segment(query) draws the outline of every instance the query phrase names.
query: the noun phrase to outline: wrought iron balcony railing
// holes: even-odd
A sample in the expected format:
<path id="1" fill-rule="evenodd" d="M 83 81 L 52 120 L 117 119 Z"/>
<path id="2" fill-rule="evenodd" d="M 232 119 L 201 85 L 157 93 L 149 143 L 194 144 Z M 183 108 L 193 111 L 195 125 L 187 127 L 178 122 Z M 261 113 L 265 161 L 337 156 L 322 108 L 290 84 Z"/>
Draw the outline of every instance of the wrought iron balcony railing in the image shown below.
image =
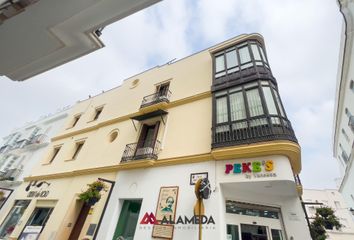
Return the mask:
<path id="1" fill-rule="evenodd" d="M 146 107 L 152 105 L 162 102 L 166 102 L 168 103 L 170 99 L 171 93 L 169 90 L 167 90 L 163 92 L 157 92 L 155 93 L 144 97 L 141 104 L 140 108 Z"/>
<path id="2" fill-rule="evenodd" d="M 155 141 L 146 142 L 140 146 L 138 146 L 138 143 L 135 143 L 127 144 L 125 149 L 123 153 L 122 160 L 121 162 L 125 162 L 133 160 L 146 159 L 157 159 L 158 157 L 158 153 L 160 149 L 160 141 L 157 140 Z"/>
<path id="3" fill-rule="evenodd" d="M 7 180 L 13 181 L 21 174 L 22 170 L 21 168 L 12 168 L 14 169 L 10 169 L 5 172 L 6 171 L 0 171 L 0 181 Z"/>
<path id="4" fill-rule="evenodd" d="M 295 142 L 297 142 L 295 135 L 290 123 L 287 119 L 280 117 L 271 117 L 262 116 L 258 117 L 254 117 L 250 119 L 246 120 L 237 121 L 218 124 L 212 130 L 213 138 L 212 147 L 222 147 L 227 146 L 247 144 L 265 141 L 276 140 L 289 140 Z"/>

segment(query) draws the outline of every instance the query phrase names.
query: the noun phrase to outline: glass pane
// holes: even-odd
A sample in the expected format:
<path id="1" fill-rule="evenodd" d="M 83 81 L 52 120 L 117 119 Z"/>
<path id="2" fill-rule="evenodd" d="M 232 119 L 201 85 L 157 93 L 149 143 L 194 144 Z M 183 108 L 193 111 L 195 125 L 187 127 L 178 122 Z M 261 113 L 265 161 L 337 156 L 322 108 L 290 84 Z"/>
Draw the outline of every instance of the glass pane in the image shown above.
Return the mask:
<path id="1" fill-rule="evenodd" d="M 224 97 L 216 99 L 216 123 L 220 123 L 227 122 L 228 120 L 227 100 L 227 98 L 226 97 Z"/>
<path id="2" fill-rule="evenodd" d="M 258 48 L 260 49 L 260 52 L 264 62 L 267 62 L 267 59 L 266 58 L 262 47 Z"/>
<path id="3" fill-rule="evenodd" d="M 263 91 L 267 106 L 269 114 L 276 115 L 278 115 L 276 107 L 271 91 L 270 87 L 263 87 Z"/>
<path id="4" fill-rule="evenodd" d="M 258 119 L 250 120 L 249 124 L 251 128 L 252 127 L 263 125 L 267 125 L 267 119 L 265 118 L 260 118 Z"/>
<path id="5" fill-rule="evenodd" d="M 230 95 L 230 107 L 231 117 L 231 121 L 241 120 L 246 118 L 246 113 L 244 101 L 242 92 L 238 92 Z"/>
<path id="6" fill-rule="evenodd" d="M 7 216 L 0 227 L 0 238 L 5 238 L 11 235 L 16 226 L 30 202 L 29 200 L 17 200 Z"/>
<path id="7" fill-rule="evenodd" d="M 229 225 L 228 223 L 227 228 L 227 240 L 239 240 L 239 232 L 238 225 Z"/>
<path id="8" fill-rule="evenodd" d="M 28 226 L 44 226 L 51 212 L 52 208 L 36 208 L 32 214 L 32 216 L 29 221 L 27 225 Z"/>
<path id="9" fill-rule="evenodd" d="M 222 72 L 215 74 L 216 79 L 217 78 L 225 75 L 226 74 L 224 70 L 223 72 Z"/>
<path id="10" fill-rule="evenodd" d="M 238 65 L 237 55 L 236 54 L 236 50 L 232 50 L 234 51 L 227 52 L 226 55 L 227 69 L 232 68 Z"/>
<path id="11" fill-rule="evenodd" d="M 282 234 L 281 230 L 275 229 L 271 229 L 272 239 L 275 240 L 283 240 Z"/>
<path id="12" fill-rule="evenodd" d="M 258 116 L 264 114 L 262 106 L 261 98 L 260 98 L 258 89 L 251 89 L 253 90 L 249 90 L 245 93 L 247 94 L 247 98 L 250 115 L 250 117 Z"/>
<path id="13" fill-rule="evenodd" d="M 245 224 L 241 224 L 241 236 L 242 240 L 268 240 L 267 232 L 267 228 L 266 226 L 252 225 Z"/>
<path id="14" fill-rule="evenodd" d="M 273 91 L 275 92 L 276 101 L 280 110 L 281 116 L 285 117 L 285 116 L 282 105 L 280 99 L 280 98 L 277 91 Z"/>
<path id="15" fill-rule="evenodd" d="M 257 60 L 262 60 L 260 55 L 259 52 L 257 45 L 253 44 L 252 43 L 251 47 L 253 54 L 253 55 L 256 61 Z"/>
<path id="16" fill-rule="evenodd" d="M 224 55 L 222 55 L 215 58 L 215 67 L 216 67 L 215 71 L 218 72 L 225 70 L 224 59 Z"/>
<path id="17" fill-rule="evenodd" d="M 241 64 L 248 62 L 252 61 L 251 60 L 249 52 L 248 46 L 246 46 L 239 49 L 239 51 Z"/>

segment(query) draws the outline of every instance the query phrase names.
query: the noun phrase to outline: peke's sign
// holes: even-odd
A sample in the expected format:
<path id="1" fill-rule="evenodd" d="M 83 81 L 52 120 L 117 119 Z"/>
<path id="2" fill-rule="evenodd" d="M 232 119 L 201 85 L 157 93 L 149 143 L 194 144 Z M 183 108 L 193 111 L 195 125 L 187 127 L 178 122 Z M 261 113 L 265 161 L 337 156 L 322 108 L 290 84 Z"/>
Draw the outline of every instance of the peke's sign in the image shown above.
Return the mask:
<path id="1" fill-rule="evenodd" d="M 232 175 L 230 174 L 236 175 L 245 174 L 246 178 L 251 178 L 252 174 L 255 178 L 264 177 L 276 177 L 276 173 L 272 172 L 274 171 L 274 164 L 273 160 L 267 160 L 263 161 L 257 161 L 238 163 L 229 163 L 225 164 L 225 174 L 228 175 Z"/>

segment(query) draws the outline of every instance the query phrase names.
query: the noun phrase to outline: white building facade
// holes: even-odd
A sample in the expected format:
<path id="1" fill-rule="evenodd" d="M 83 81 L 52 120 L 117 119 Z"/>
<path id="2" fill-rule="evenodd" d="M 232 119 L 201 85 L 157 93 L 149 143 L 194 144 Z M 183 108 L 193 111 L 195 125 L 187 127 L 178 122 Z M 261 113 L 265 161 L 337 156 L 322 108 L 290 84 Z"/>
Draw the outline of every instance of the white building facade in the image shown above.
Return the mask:
<path id="1" fill-rule="evenodd" d="M 20 186 L 23 181 L 24 177 L 29 176 L 32 170 L 47 150 L 51 137 L 61 129 L 67 114 L 69 108 L 64 108 L 56 113 L 48 115 L 35 122 L 28 123 L 22 127 L 14 130 L 8 135 L 4 137 L 0 149 L 0 191 L 3 192 L 3 197 L 0 203 L 0 214 L 1 218 L 6 215 L 7 210 L 10 208 L 16 194 L 14 191 Z M 6 235 L 6 229 L 0 229 L 0 240 Z"/>
<path id="2" fill-rule="evenodd" d="M 341 12 L 344 18 L 340 51 L 338 73 L 337 81 L 334 123 L 334 157 L 337 158 L 339 164 L 341 175 L 339 190 L 343 196 L 349 207 L 354 208 L 354 167 L 353 163 L 354 155 L 354 64 L 353 60 L 354 52 L 354 38 L 353 34 L 354 26 L 354 20 L 353 16 L 354 10 L 354 1 L 349 0 L 347 1 L 338 1 Z"/>
<path id="3" fill-rule="evenodd" d="M 264 51 L 263 38 L 257 34 L 240 36 L 159 69 L 135 76 L 146 81 L 153 79 L 167 80 L 172 100 L 167 102 L 163 110 L 158 106 L 160 102 L 144 108 L 144 98 L 138 115 L 131 118 L 139 126 L 160 121 L 160 128 L 153 127 L 151 134 L 138 127 L 131 139 L 136 139 L 137 145 L 127 144 L 122 156 L 114 187 L 98 230 L 97 239 L 148 239 L 163 238 L 180 240 L 185 239 L 218 239 L 241 240 L 262 239 L 266 240 L 295 239 L 307 240 L 311 239 L 300 199 L 302 188 L 297 175 L 301 170 L 300 148 L 284 110 Z M 210 198 L 203 200 L 205 217 L 201 227 L 194 219 L 197 208 L 194 183 L 197 178 L 206 178 L 210 180 L 211 192 Z M 195 84 L 195 91 L 206 89 L 211 85 L 211 92 L 201 94 L 193 91 L 183 99 L 177 98 L 182 89 L 188 89 L 189 84 Z M 158 140 L 159 146 L 158 150 L 145 146 L 147 136 L 154 136 Z M 126 128 L 121 134 L 128 135 Z M 131 84 L 130 80 L 124 84 Z"/>
<path id="4" fill-rule="evenodd" d="M 334 211 L 334 213 L 339 220 L 343 227 L 339 230 L 334 229 L 332 230 L 326 230 L 330 240 L 339 240 L 354 239 L 354 219 L 350 210 L 341 194 L 338 190 L 332 189 L 319 190 L 315 189 L 303 189 L 303 200 L 305 204 L 305 208 L 310 221 L 310 222 L 314 219 L 317 208 L 322 207 L 331 207 Z"/>

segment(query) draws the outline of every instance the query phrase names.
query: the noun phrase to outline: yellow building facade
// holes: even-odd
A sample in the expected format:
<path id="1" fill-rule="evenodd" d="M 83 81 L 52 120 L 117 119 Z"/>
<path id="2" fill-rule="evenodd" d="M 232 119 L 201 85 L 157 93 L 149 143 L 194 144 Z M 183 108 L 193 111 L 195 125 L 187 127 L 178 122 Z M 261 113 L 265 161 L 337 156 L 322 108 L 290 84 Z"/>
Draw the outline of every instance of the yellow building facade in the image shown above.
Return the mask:
<path id="1" fill-rule="evenodd" d="M 301 187 L 294 177 L 301 171 L 300 149 L 280 100 L 275 79 L 272 75 L 265 52 L 263 37 L 257 34 L 242 35 L 170 64 L 156 67 L 125 80 L 122 85 L 76 104 L 73 108 L 63 131 L 53 138 L 46 156 L 16 193 L 16 200 L 6 216 L 1 216 L 1 227 L 11 227 L 10 239 L 21 239 L 32 233 L 42 239 L 194 239 L 203 234 L 203 239 L 243 239 L 258 234 L 269 240 L 284 239 L 310 239 L 298 195 L 301 191 Z M 198 178 L 209 180 L 211 188 L 210 195 L 204 200 L 205 216 L 214 220 L 202 226 L 194 222 L 175 222 L 179 217 L 192 219 L 196 198 L 194 194 L 195 183 Z M 103 182 L 107 188 L 99 191 L 101 198 L 93 205 L 80 200 L 80 194 L 88 189 L 88 185 L 97 181 Z M 167 215 L 171 221 L 164 225 L 163 220 Z M 152 218 L 146 218 L 146 213 L 153 214 Z"/>

